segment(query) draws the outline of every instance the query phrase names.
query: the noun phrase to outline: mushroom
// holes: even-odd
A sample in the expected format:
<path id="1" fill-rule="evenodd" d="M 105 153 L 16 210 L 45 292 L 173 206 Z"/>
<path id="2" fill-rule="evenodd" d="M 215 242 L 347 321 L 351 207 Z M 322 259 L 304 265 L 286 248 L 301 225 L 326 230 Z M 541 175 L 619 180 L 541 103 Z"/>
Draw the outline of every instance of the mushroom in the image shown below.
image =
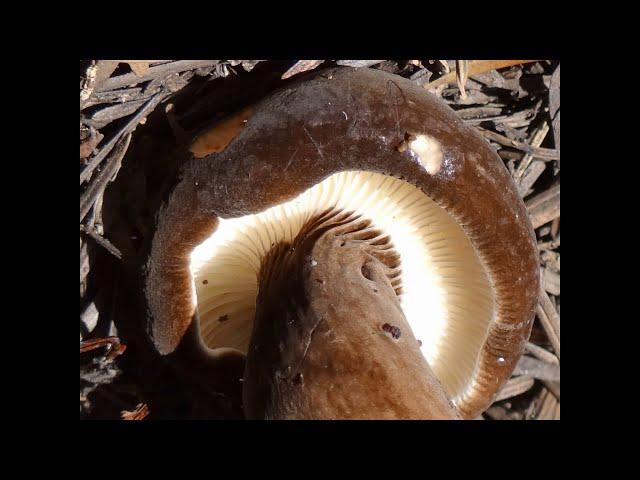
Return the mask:
<path id="1" fill-rule="evenodd" d="M 234 135 L 224 134 L 225 142 L 191 160 L 165 206 L 160 211 L 147 270 L 146 287 L 151 337 L 158 351 L 191 370 L 205 370 L 214 389 L 234 388 L 241 393 L 245 417 L 264 419 L 436 419 L 475 418 L 488 407 L 513 370 L 531 330 L 540 285 L 535 236 L 522 200 L 503 162 L 478 133 L 463 123 L 448 106 L 410 81 L 378 70 L 338 68 L 319 71 L 286 86 L 244 112 L 242 129 L 231 119 Z"/>

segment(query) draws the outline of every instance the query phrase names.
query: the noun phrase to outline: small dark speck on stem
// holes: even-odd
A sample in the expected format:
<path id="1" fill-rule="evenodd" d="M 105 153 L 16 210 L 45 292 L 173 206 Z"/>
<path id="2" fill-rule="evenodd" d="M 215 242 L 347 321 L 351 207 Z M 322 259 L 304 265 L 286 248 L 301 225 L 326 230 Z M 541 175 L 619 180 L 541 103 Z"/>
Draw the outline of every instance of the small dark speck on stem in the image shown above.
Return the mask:
<path id="1" fill-rule="evenodd" d="M 394 339 L 398 339 L 401 335 L 401 330 L 397 327 L 386 323 L 382 325 L 382 329 L 386 332 L 390 333 Z"/>
<path id="2" fill-rule="evenodd" d="M 304 382 L 303 381 L 304 378 L 302 373 L 298 373 L 298 374 L 294 376 L 293 380 L 293 384 L 296 385 L 300 385 Z"/>

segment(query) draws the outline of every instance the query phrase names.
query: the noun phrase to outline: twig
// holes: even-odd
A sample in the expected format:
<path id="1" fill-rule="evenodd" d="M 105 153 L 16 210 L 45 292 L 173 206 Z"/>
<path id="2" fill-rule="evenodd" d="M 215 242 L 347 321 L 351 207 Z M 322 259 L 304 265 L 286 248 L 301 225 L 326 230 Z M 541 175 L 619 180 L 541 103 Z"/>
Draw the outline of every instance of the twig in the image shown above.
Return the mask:
<path id="1" fill-rule="evenodd" d="M 549 90 L 549 113 L 552 123 L 555 147 L 560 149 L 560 65 L 558 65 L 551 78 Z"/>
<path id="2" fill-rule="evenodd" d="M 347 66 L 355 68 L 369 67 L 383 62 L 386 60 L 338 60 L 335 64 L 342 66 Z"/>
<path id="3" fill-rule="evenodd" d="M 90 66 L 87 71 L 87 76 L 80 94 L 80 110 L 86 108 L 88 101 L 96 90 L 100 88 L 113 72 L 117 69 L 118 61 L 108 60 L 100 60 Z"/>
<path id="4" fill-rule="evenodd" d="M 554 350 L 560 359 L 560 342 L 559 333 L 556 333 L 554 326 L 539 302 L 536 309 L 536 313 L 544 330 L 548 337 Z M 559 330 L 559 324 L 558 326 L 558 332 Z"/>
<path id="5" fill-rule="evenodd" d="M 538 244 L 538 248 L 541 250 L 552 250 L 560 246 L 561 245 L 560 240 L 560 235 L 558 235 L 558 237 L 554 240 L 546 242 L 540 243 Z"/>
<path id="6" fill-rule="evenodd" d="M 556 413 L 558 402 L 554 395 L 550 391 L 545 391 L 543 395 L 541 405 L 537 417 L 538 420 L 552 420 L 556 418 Z"/>
<path id="7" fill-rule="evenodd" d="M 528 356 L 522 356 L 518 362 L 514 370 L 514 375 L 523 375 L 530 376 L 536 379 L 556 382 L 560 382 L 560 365 L 548 363 Z"/>
<path id="8" fill-rule="evenodd" d="M 147 417 L 149 413 L 149 409 L 147 403 L 139 403 L 133 411 L 129 411 L 125 410 L 121 412 L 121 417 L 123 420 L 130 421 L 142 420 Z"/>
<path id="9" fill-rule="evenodd" d="M 87 67 L 85 78 L 84 78 L 80 92 L 80 108 L 86 102 L 93 92 L 98 69 L 98 67 L 96 63 L 92 61 L 88 68 Z"/>
<path id="10" fill-rule="evenodd" d="M 518 377 L 514 377 L 508 380 L 504 386 L 495 398 L 493 402 L 496 402 L 519 395 L 526 392 L 533 387 L 535 382 L 532 377 L 524 376 L 520 376 Z"/>
<path id="11" fill-rule="evenodd" d="M 90 265 L 88 253 L 87 242 L 81 242 L 80 251 L 80 297 L 83 297 L 86 289 L 86 285 L 85 280 L 90 270 Z"/>
<path id="12" fill-rule="evenodd" d="M 540 303 L 545 313 L 549 319 L 556 335 L 557 335 L 558 339 L 560 338 L 560 317 L 557 312 L 555 306 L 545 291 L 540 291 Z"/>
<path id="13" fill-rule="evenodd" d="M 94 93 L 84 106 L 84 108 L 105 103 L 122 103 L 137 100 L 147 99 L 152 96 L 152 93 L 146 94 L 142 94 L 142 87 L 136 87 L 134 88 L 127 88 L 118 90 L 96 93 Z"/>
<path id="14" fill-rule="evenodd" d="M 80 142 L 80 161 L 90 156 L 93 151 L 100 142 L 104 137 L 101 133 L 96 131 L 94 127 L 90 127 L 89 132 L 89 137 L 84 140 Z"/>
<path id="15" fill-rule="evenodd" d="M 112 149 L 120 139 L 121 137 L 134 130 L 142 119 L 150 112 L 165 98 L 171 93 L 165 92 L 163 93 L 159 93 L 147 101 L 147 103 L 141 108 L 137 114 L 133 116 L 121 130 L 117 133 L 114 136 L 86 166 L 80 174 L 80 186 L 87 180 L 95 169 L 105 157 L 109 154 Z"/>
<path id="16" fill-rule="evenodd" d="M 542 276 L 544 289 L 548 292 L 554 295 L 560 295 L 560 274 L 554 271 L 550 268 L 542 268 Z"/>
<path id="17" fill-rule="evenodd" d="M 286 79 L 298 74 L 314 69 L 326 60 L 299 60 L 291 67 L 284 73 L 282 74 L 281 79 Z"/>
<path id="18" fill-rule="evenodd" d="M 499 116 L 502 112 L 502 108 L 494 107 L 483 106 L 481 107 L 474 107 L 461 109 L 456 111 L 457 115 L 464 120 L 469 120 L 473 119 L 484 122 L 487 121 L 494 121 L 498 119 L 508 118 L 508 116 Z"/>
<path id="19" fill-rule="evenodd" d="M 559 360 L 554 354 L 539 346 L 528 341 L 525 345 L 525 351 L 532 354 L 539 359 L 550 364 L 559 365 Z"/>
<path id="20" fill-rule="evenodd" d="M 128 133 L 118 144 L 108 159 L 104 168 L 96 177 L 92 183 L 87 188 L 80 198 L 80 223 L 82 221 L 94 203 L 97 197 L 102 194 L 107 185 L 111 180 L 119 168 L 122 159 L 128 147 L 131 137 L 131 133 Z"/>
<path id="21" fill-rule="evenodd" d="M 543 384 L 545 388 L 549 391 L 555 396 L 557 400 L 560 400 L 560 382 L 556 382 L 542 381 Z"/>
<path id="22" fill-rule="evenodd" d="M 111 337 L 98 338 L 80 342 L 80 353 L 84 353 L 93 350 L 102 346 L 108 346 L 108 351 L 105 357 L 105 361 L 109 362 L 119 355 L 121 355 L 126 349 L 126 345 L 122 344 L 118 337 L 111 336 Z"/>
<path id="23" fill-rule="evenodd" d="M 106 81 L 98 88 L 93 90 L 97 92 L 107 91 L 130 86 L 144 82 L 173 73 L 179 73 L 184 71 L 191 70 L 208 66 L 213 66 L 219 63 L 219 60 L 186 60 L 166 63 L 150 68 L 146 75 L 139 77 L 134 73 L 130 73 L 111 78 Z"/>
<path id="24" fill-rule="evenodd" d="M 518 185 L 521 196 L 523 196 L 533 184 L 537 178 L 537 176 L 532 179 L 530 178 L 527 182 L 523 182 L 523 176 L 533 160 L 534 156 L 530 153 L 526 153 L 515 171 L 515 180 Z M 534 131 L 530 143 L 531 147 L 537 148 L 541 145 L 549 131 L 549 124 L 545 121 L 541 126 Z"/>
<path id="25" fill-rule="evenodd" d="M 560 151 L 555 149 L 536 147 L 531 146 L 526 143 L 510 139 L 507 137 L 480 127 L 475 127 L 483 136 L 504 146 L 515 148 L 524 152 L 532 155 L 532 157 L 543 159 L 547 161 L 554 160 L 559 160 L 560 156 Z"/>
<path id="26" fill-rule="evenodd" d="M 517 188 L 521 197 L 525 197 L 531 193 L 531 189 L 535 182 L 546 169 L 546 163 L 540 160 L 534 160 L 527 169 Z M 513 176 L 517 175 L 517 171 L 514 171 Z M 526 156 L 530 154 L 525 154 Z"/>
<path id="27" fill-rule="evenodd" d="M 130 115 L 137 111 L 144 103 L 146 99 L 137 99 L 139 100 L 134 100 L 109 106 L 105 106 L 95 113 L 90 119 L 94 128 L 100 129 L 117 119 Z"/>
<path id="28" fill-rule="evenodd" d="M 537 61 L 535 60 L 480 60 L 478 61 L 473 61 L 468 64 L 468 76 L 472 76 L 478 74 L 507 67 Z M 425 88 L 429 89 L 433 89 L 443 84 L 451 84 L 456 82 L 456 71 L 452 71 L 426 85 Z"/>
<path id="29" fill-rule="evenodd" d="M 545 191 L 527 200 L 525 204 L 530 216 L 531 221 L 534 228 L 537 228 L 545 224 L 560 215 L 560 184 L 558 183 L 546 191 Z"/>
<path id="30" fill-rule="evenodd" d="M 456 60 L 456 80 L 458 88 L 460 91 L 460 96 L 463 100 L 467 98 L 465 87 L 467 81 L 468 75 L 468 68 L 469 60 Z"/>
<path id="31" fill-rule="evenodd" d="M 93 239 L 97 243 L 118 259 L 122 258 L 121 252 L 107 239 L 97 234 L 93 228 L 88 228 L 84 225 L 80 224 L 80 231 L 86 234 Z"/>

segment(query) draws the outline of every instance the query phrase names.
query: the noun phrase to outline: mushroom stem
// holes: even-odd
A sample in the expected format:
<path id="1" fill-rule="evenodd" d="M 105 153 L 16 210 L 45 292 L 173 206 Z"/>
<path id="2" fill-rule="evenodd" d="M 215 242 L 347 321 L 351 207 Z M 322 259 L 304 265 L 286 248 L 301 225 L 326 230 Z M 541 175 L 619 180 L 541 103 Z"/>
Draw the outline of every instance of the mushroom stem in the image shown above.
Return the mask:
<path id="1" fill-rule="evenodd" d="M 459 419 L 459 414 L 430 368 L 402 311 L 398 296 L 401 287 L 398 283 L 400 260 L 388 238 L 373 228 L 370 221 L 352 213 L 331 210 L 309 220 L 292 243 L 280 243 L 272 248 L 261 266 L 255 321 L 244 374 L 243 401 L 246 417 L 254 419 Z"/>

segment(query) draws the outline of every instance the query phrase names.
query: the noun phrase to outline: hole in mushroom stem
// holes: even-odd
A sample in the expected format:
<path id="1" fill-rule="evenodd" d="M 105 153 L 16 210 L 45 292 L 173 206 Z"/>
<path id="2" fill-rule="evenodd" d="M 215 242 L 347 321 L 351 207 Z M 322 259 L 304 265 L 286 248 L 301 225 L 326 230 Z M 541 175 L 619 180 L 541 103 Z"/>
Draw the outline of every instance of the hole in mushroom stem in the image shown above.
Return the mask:
<path id="1" fill-rule="evenodd" d="M 372 273 L 370 269 L 367 264 L 363 264 L 365 265 L 362 265 L 361 270 L 363 277 L 373 282 Z"/>
<path id="2" fill-rule="evenodd" d="M 361 171 L 335 173 L 287 202 L 254 214 L 236 218 L 220 218 L 217 230 L 192 252 L 191 262 L 201 337 L 210 348 L 231 347 L 246 353 L 250 341 L 258 291 L 258 276 L 263 259 L 283 242 L 291 246 L 291 254 L 295 253 L 294 241 L 305 225 L 330 221 L 336 228 L 336 246 L 350 248 L 352 240 L 370 242 L 371 256 L 389 268 L 387 279 L 399 297 L 402 310 L 415 336 L 422 341 L 421 350 L 436 376 L 454 400 L 463 393 L 475 375 L 474 365 L 494 316 L 494 300 L 490 283 L 484 266 L 463 229 L 450 214 L 410 183 L 383 174 Z M 362 240 L 356 240 L 362 229 L 367 231 Z M 227 314 L 228 321 L 217 320 Z M 323 267 L 321 262 L 313 270 Z"/>
<path id="3" fill-rule="evenodd" d="M 382 329 L 386 332 L 390 333 L 393 339 L 399 339 L 401 335 L 401 331 L 399 327 L 388 324 L 390 323 L 386 323 L 382 325 Z"/>

